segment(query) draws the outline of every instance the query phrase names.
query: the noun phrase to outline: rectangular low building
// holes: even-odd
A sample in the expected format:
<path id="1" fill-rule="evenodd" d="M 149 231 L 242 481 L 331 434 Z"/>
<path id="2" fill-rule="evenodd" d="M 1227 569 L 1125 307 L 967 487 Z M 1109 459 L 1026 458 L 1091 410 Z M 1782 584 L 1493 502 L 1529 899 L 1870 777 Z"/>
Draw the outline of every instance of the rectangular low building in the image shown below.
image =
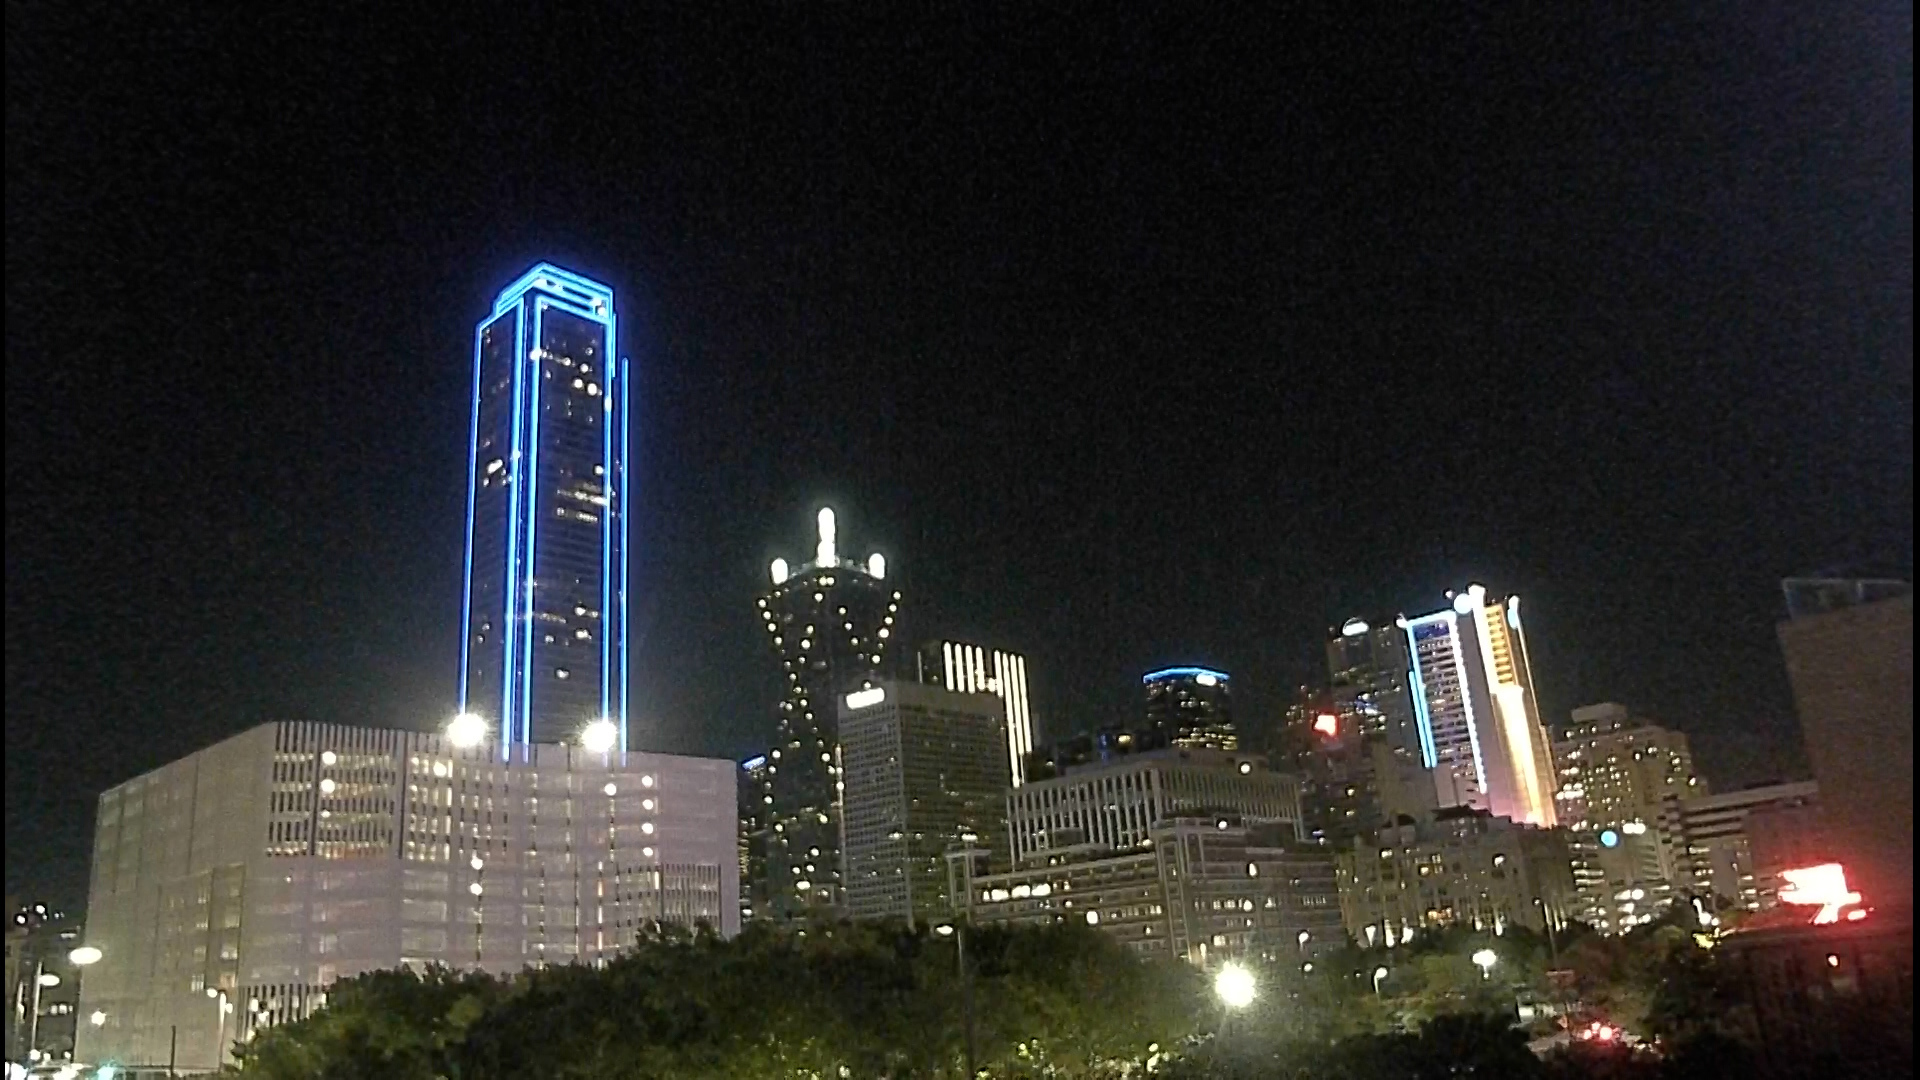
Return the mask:
<path id="1" fill-rule="evenodd" d="M 1776 880 L 1760 870 L 1748 831 L 1748 819 L 1755 811 L 1768 810 L 1776 824 L 1785 820 L 1777 812 L 1800 808 L 1815 808 L 1821 792 L 1813 780 L 1757 786 L 1680 802 L 1678 812 L 1678 835 L 1691 891 L 1712 911 L 1760 911 L 1773 906 Z M 1817 820 L 1810 812 L 1793 817 L 1803 825 Z M 1780 849 L 1775 828 L 1769 836 Z"/>
<path id="2" fill-rule="evenodd" d="M 1465 807 L 1447 809 L 1414 824 L 1391 827 L 1363 837 L 1339 856 L 1339 892 L 1345 928 L 1362 946 L 1401 942 L 1416 929 L 1457 924 L 1496 930 L 1508 924 L 1537 930 L 1566 923 L 1577 903 L 1569 851 L 1564 831 L 1525 825 Z"/>
<path id="3" fill-rule="evenodd" d="M 1250 827 L 1236 816 L 1173 818 L 1154 827 L 1139 850 L 1106 854 L 1062 853 L 1008 872 L 969 876 L 954 892 L 966 898 L 966 913 L 978 924 L 1084 921 L 1113 936 L 1144 957 L 1179 958 L 1203 965 L 1235 957 L 1296 958 L 1305 962 L 1343 943 L 1333 859 L 1329 851 L 1301 844 L 1290 826 Z M 964 874 L 971 862 L 955 859 L 956 872 Z"/>
<path id="4" fill-rule="evenodd" d="M 433 964 L 508 974 L 528 966 L 598 962 L 629 946 L 642 926 L 657 921 L 737 933 L 739 923 L 735 767 L 731 761 L 542 744 L 460 749 L 438 734 L 278 722 L 257 727 L 108 791 L 100 797 L 89 896 L 88 942 L 103 952 L 84 982 L 81 1012 L 104 1017 L 80 1032 L 79 1059 L 164 1067 L 170 1056 L 185 1071 L 212 1070 L 254 1027 L 300 1018 L 321 1001 L 329 983 L 368 971 Z"/>
<path id="5" fill-rule="evenodd" d="M 1167 748 L 1074 767 L 1058 778 L 1027 783 L 1012 792 L 1007 801 L 1011 862 L 1019 864 L 1065 852 L 1101 854 L 1142 848 L 1155 827 L 1178 816 L 1229 814 L 1251 825 L 1284 825 L 1296 840 L 1302 839 L 1299 780 L 1270 770 L 1258 755 L 1203 749 Z"/>

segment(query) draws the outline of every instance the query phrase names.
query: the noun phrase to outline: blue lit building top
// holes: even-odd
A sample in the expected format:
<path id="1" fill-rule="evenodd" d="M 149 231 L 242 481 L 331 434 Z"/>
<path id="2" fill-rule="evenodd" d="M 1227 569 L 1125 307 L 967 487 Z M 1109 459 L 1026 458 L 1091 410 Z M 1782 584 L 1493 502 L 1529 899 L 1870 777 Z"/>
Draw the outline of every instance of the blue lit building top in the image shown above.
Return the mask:
<path id="1" fill-rule="evenodd" d="M 1144 684 L 1166 679 L 1192 678 L 1206 676 L 1222 683 L 1230 678 L 1226 673 L 1202 667 L 1172 667 L 1148 673 L 1141 678 Z"/>
<path id="2" fill-rule="evenodd" d="M 1172 746 L 1230 751 L 1238 750 L 1237 732 L 1233 721 L 1228 674 L 1200 666 L 1181 666 L 1157 670 L 1143 676 L 1146 698 L 1146 719 L 1150 741 Z"/>

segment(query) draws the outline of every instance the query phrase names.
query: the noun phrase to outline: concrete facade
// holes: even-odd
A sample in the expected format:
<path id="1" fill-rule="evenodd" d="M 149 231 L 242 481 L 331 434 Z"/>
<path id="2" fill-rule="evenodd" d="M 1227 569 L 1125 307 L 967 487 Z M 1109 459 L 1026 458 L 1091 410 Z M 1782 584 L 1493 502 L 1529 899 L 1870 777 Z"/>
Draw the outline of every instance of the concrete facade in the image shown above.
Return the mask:
<path id="1" fill-rule="evenodd" d="M 257 727 L 106 792 L 100 799 L 89 896 L 89 942 L 103 951 L 83 986 L 81 1013 L 104 1012 L 104 1024 L 82 1026 L 78 1057 L 124 1064 L 210 1071 L 257 1026 L 297 1019 L 319 1004 L 332 981 L 374 970 L 431 963 L 507 974 L 528 966 L 600 961 L 630 944 L 640 926 L 656 920 L 737 932 L 739 915 L 734 762 L 633 752 L 600 754 L 565 745 L 524 745 L 457 748 L 437 734 L 281 722 Z"/>

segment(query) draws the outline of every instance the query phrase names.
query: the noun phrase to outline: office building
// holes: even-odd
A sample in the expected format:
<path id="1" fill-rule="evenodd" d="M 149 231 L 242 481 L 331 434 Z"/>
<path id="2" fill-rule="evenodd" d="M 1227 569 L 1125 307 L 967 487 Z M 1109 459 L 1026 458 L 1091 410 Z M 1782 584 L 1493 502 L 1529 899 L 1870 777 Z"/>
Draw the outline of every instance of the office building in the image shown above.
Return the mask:
<path id="1" fill-rule="evenodd" d="M 1450 609 L 1397 622 L 1406 635 L 1413 663 L 1410 674 L 1423 764 L 1435 770 L 1436 800 L 1442 806 L 1470 806 L 1519 822 L 1551 827 L 1557 823 L 1551 748 L 1539 716 L 1517 596 L 1493 601 L 1483 586 L 1476 585 L 1453 597 Z"/>
<path id="2" fill-rule="evenodd" d="M 1186 748 L 1235 751 L 1239 744 L 1232 711 L 1229 676 L 1224 672 L 1198 667 L 1174 667 L 1148 673 L 1142 678 L 1146 700 L 1145 714 L 1148 730 L 1156 734 L 1163 744 Z"/>
<path id="3" fill-rule="evenodd" d="M 940 686 L 955 693 L 992 693 L 1002 700 L 1006 717 L 1007 753 L 1011 785 L 1016 787 L 1025 782 L 1028 760 L 1035 752 L 1034 731 L 1024 657 L 1017 654 L 956 641 L 936 641 L 923 646 L 918 655 L 918 678 L 923 683 Z"/>
<path id="4" fill-rule="evenodd" d="M 1144 958 L 1179 958 L 1204 966 L 1233 958 L 1252 957 L 1308 963 L 1343 944 L 1333 856 L 1324 850 L 1302 846 L 1290 825 L 1250 826 L 1237 815 L 1178 816 L 1159 821 L 1148 830 L 1149 843 L 1126 853 L 1063 852 L 1008 872 L 959 876 L 954 889 L 974 922 L 985 925 L 1084 922 L 1115 937 Z"/>
<path id="5" fill-rule="evenodd" d="M 773 836 L 770 807 L 772 803 L 770 760 L 765 753 L 742 761 L 739 779 L 739 844 L 741 917 L 743 924 L 768 909 L 770 884 L 767 878 L 766 861 Z"/>
<path id="6" fill-rule="evenodd" d="M 1453 807 L 1414 823 L 1396 825 L 1362 837 L 1338 856 L 1340 900 L 1346 931 L 1365 947 L 1402 944 L 1420 928 L 1457 925 L 1496 931 L 1515 924 L 1537 931 L 1565 924 L 1577 903 L 1564 833 L 1516 822 L 1467 807 Z"/>
<path id="7" fill-rule="evenodd" d="M 1778 882 L 1774 877 L 1760 873 L 1747 829 L 1748 815 L 1765 808 L 1817 806 L 1825 797 L 1816 781 L 1760 785 L 1684 801 L 1678 806 L 1678 837 L 1686 862 L 1684 871 L 1690 890 L 1712 911 L 1761 911 L 1774 905 Z M 1814 820 L 1809 816 L 1801 816 L 1802 821 Z"/>
<path id="8" fill-rule="evenodd" d="M 1821 806 L 1838 857 L 1869 902 L 1891 908 L 1911 906 L 1913 871 L 1913 668 L 1912 649 L 1913 605 L 1910 585 L 1901 581 L 1798 580 L 1785 583 L 1790 617 L 1777 628 L 1809 757 L 1821 791 Z"/>
<path id="9" fill-rule="evenodd" d="M 78 921 L 44 903 L 18 905 L 8 902 L 12 914 L 6 930 L 6 1018 L 5 1061 L 25 1065 L 56 1065 L 74 1060 L 75 1039 L 81 1016 L 77 1008 L 83 968 L 72 961 L 71 952 L 86 941 Z"/>
<path id="10" fill-rule="evenodd" d="M 783 691 L 777 710 L 777 738 L 768 752 L 770 837 L 765 860 L 766 916 L 783 919 L 836 913 L 843 900 L 840 743 L 837 730 L 838 702 L 848 694 L 873 687 L 888 676 L 889 645 L 896 631 L 901 595 L 887 580 L 887 560 L 876 552 L 862 562 L 841 558 L 836 516 L 830 508 L 816 514 L 817 542 L 813 561 L 795 566 L 783 558 L 773 560 L 770 570 L 772 589 L 756 601 L 768 643 L 780 661 Z M 806 891 L 793 889 L 800 880 L 809 883 Z"/>
<path id="11" fill-rule="evenodd" d="M 1414 760 L 1421 757 L 1421 740 L 1409 683 L 1412 667 L 1406 635 L 1396 626 L 1384 622 L 1378 625 L 1353 617 L 1328 637 L 1327 650 L 1332 703 L 1344 732 L 1358 732 L 1367 742 L 1382 742 L 1398 754 Z"/>
<path id="12" fill-rule="evenodd" d="M 948 851 L 991 844 L 1004 834 L 1008 780 L 1003 700 L 990 692 L 962 693 L 910 682 L 883 682 L 840 699 L 839 722 L 844 781 L 846 888 L 844 911 L 850 917 L 936 921 L 949 917 L 952 907 L 947 878 Z M 792 886 L 798 892 L 808 891 L 802 879 Z M 816 873 L 803 864 L 801 874 Z"/>
<path id="13" fill-rule="evenodd" d="M 77 1058 L 164 1066 L 176 1032 L 175 1061 L 182 1071 L 213 1070 L 256 1027 L 298 1019 L 320 1004 L 333 981 L 374 970 L 435 964 L 507 974 L 529 966 L 604 962 L 632 943 L 640 928 L 653 923 L 706 924 L 729 936 L 739 928 L 734 762 L 559 745 L 522 746 L 504 763 L 487 746 L 457 747 L 441 735 L 318 724 L 262 725 L 105 792 L 99 799 L 88 903 L 87 943 L 102 952 L 82 984 L 80 1012 L 103 1020 L 81 1025 Z"/>
<path id="14" fill-rule="evenodd" d="M 1270 771 L 1258 756 L 1211 750 L 1172 748 L 1124 755 L 1070 769 L 1058 779 L 1031 782 L 1009 793 L 1007 805 L 1011 861 L 1017 864 L 1070 852 L 1096 854 L 1148 847 L 1154 826 L 1178 816 L 1231 815 L 1251 825 L 1283 825 L 1302 841 L 1299 781 L 1294 777 Z"/>
<path id="15" fill-rule="evenodd" d="M 1394 744 L 1386 729 L 1366 723 L 1331 694 L 1302 690 L 1300 697 L 1288 708 L 1271 762 L 1300 778 L 1303 823 L 1307 836 L 1316 843 L 1338 848 L 1348 846 L 1357 836 L 1393 823 L 1400 817 L 1416 818 L 1437 808 L 1432 771 L 1423 766 L 1417 753 L 1410 755 Z"/>
<path id="16" fill-rule="evenodd" d="M 575 741 L 585 726 L 605 717 L 618 726 L 618 748 L 627 748 L 627 641 L 628 371 L 619 349 L 613 291 L 603 285 L 542 262 L 503 290 L 475 332 L 459 706 L 497 730 L 496 751 L 504 758 L 515 745 Z"/>
<path id="17" fill-rule="evenodd" d="M 1578 918 L 1603 932 L 1620 932 L 1650 920 L 1672 902 L 1691 893 L 1689 864 L 1671 807 L 1675 802 L 1707 795 L 1706 783 L 1694 770 L 1687 736 L 1633 716 L 1622 704 L 1606 703 L 1576 709 L 1553 749 L 1560 786 L 1556 794 L 1559 823 L 1568 830 L 1580 907 Z"/>

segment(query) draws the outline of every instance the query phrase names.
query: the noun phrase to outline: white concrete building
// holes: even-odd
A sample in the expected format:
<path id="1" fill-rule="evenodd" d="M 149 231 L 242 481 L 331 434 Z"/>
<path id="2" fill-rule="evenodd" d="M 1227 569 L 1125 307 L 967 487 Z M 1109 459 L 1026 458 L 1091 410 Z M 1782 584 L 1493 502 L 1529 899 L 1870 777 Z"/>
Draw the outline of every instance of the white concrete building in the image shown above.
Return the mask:
<path id="1" fill-rule="evenodd" d="M 79 1059 L 206 1072 L 258 1026 L 305 1016 L 335 979 L 396 966 L 438 964 L 506 973 L 530 966 L 599 961 L 627 946 L 646 922 L 707 923 L 729 936 L 739 928 L 735 766 L 731 761 L 548 745 L 482 746 L 460 750 L 441 735 L 318 724 L 277 723 L 257 727 L 108 791 L 100 797 L 89 897 L 87 942 L 103 952 L 84 982 L 80 1013 L 104 1015 L 80 1033 Z"/>

